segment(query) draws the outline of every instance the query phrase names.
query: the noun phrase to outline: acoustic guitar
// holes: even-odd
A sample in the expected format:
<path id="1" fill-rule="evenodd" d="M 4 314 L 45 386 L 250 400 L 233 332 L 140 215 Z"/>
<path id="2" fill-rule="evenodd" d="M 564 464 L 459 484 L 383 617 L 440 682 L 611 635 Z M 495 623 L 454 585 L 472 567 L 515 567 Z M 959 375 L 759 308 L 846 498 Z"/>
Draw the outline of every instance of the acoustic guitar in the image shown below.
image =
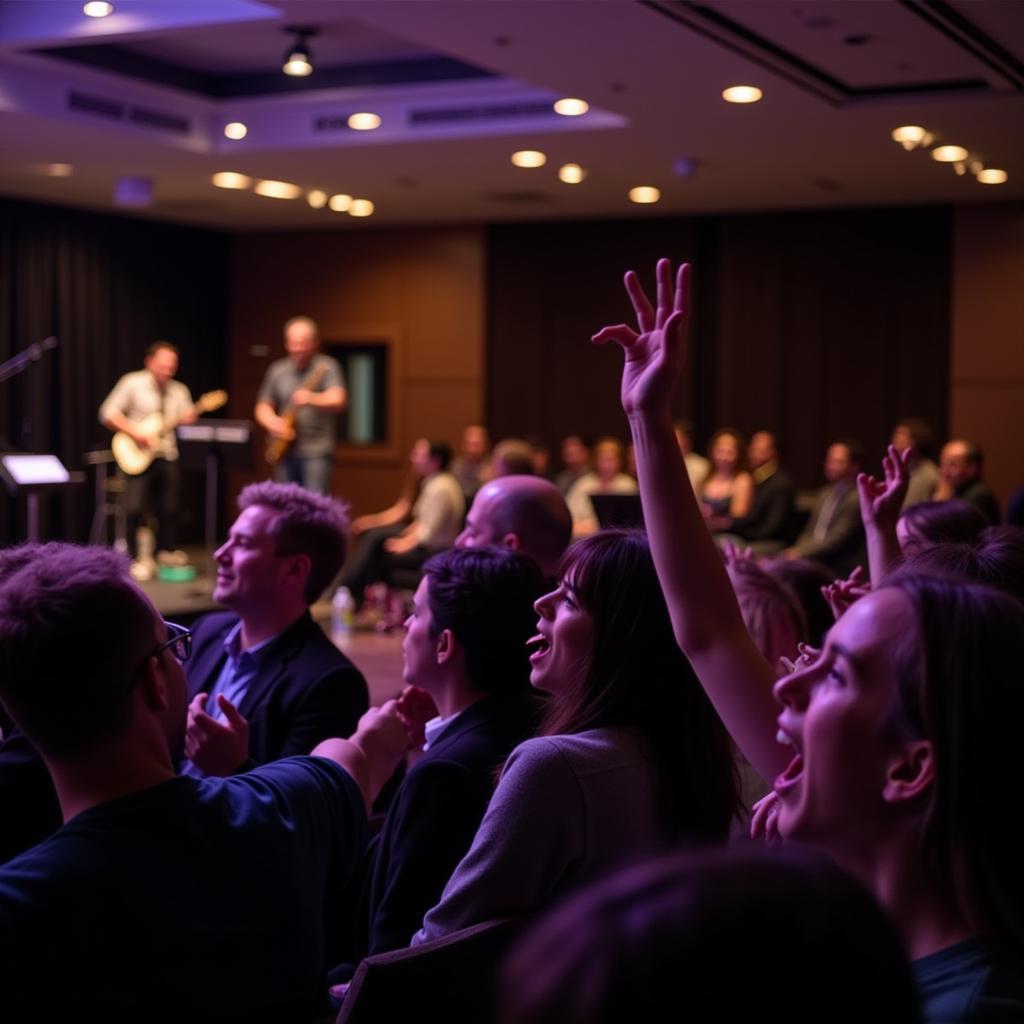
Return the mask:
<path id="1" fill-rule="evenodd" d="M 131 476 L 142 474 L 163 451 L 160 438 L 175 429 L 181 418 L 166 420 L 160 412 L 154 412 L 135 425 L 136 430 L 150 440 L 149 447 L 143 447 L 130 435 L 122 431 L 116 432 L 111 441 L 111 449 L 116 463 L 123 472 Z M 202 394 L 192 408 L 200 415 L 219 409 L 227 403 L 228 397 L 226 390 L 219 390 Z"/>
<path id="2" fill-rule="evenodd" d="M 270 435 L 267 441 L 265 457 L 268 464 L 273 466 L 280 462 L 285 456 L 294 442 L 294 437 L 288 440 Z M 322 378 L 327 368 L 326 364 L 321 364 L 300 384 L 298 390 L 311 390 L 315 388 Z M 281 417 L 294 433 L 296 424 L 297 412 L 290 400 Z"/>

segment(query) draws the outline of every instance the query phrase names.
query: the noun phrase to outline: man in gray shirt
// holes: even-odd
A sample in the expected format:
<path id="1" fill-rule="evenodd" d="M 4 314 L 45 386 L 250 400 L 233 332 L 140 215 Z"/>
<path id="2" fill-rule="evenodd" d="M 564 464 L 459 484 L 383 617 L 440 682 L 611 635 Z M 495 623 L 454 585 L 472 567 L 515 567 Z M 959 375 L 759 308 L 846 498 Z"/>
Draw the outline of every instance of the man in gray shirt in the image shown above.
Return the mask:
<path id="1" fill-rule="evenodd" d="M 336 429 L 336 416 L 346 407 L 347 395 L 341 368 L 337 361 L 318 352 L 319 336 L 317 324 L 310 317 L 300 316 L 288 320 L 284 327 L 286 358 L 275 361 L 267 370 L 259 392 L 254 412 L 255 420 L 268 431 L 270 442 L 281 442 L 284 452 L 277 462 L 277 480 L 298 483 L 310 490 L 324 494 L 328 493 Z"/>

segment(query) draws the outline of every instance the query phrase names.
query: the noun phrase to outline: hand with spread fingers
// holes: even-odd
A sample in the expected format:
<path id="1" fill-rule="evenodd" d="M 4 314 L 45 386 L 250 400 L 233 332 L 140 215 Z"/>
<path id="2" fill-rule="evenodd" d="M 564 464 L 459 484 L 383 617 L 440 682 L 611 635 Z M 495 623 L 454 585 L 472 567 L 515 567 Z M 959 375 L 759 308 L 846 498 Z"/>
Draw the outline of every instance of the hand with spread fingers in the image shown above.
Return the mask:
<path id="1" fill-rule="evenodd" d="M 867 540 L 870 577 L 877 584 L 903 560 L 897 536 L 896 526 L 909 485 L 910 473 L 908 464 L 913 450 L 907 447 L 901 454 L 890 444 L 883 459 L 884 480 L 880 481 L 868 474 L 858 473 L 857 484 L 862 519 Z"/>
<path id="2" fill-rule="evenodd" d="M 206 711 L 207 693 L 200 693 L 189 704 L 185 742 L 185 755 L 208 776 L 226 776 L 234 774 L 243 768 L 249 757 L 249 730 L 248 721 L 224 695 L 218 695 L 217 703 L 226 720 L 219 721 Z"/>
<path id="3" fill-rule="evenodd" d="M 627 415 L 642 411 L 670 414 L 670 401 L 684 365 L 690 325 L 690 264 L 681 264 L 673 282 L 671 262 L 662 258 L 657 265 L 657 308 L 652 306 L 634 270 L 625 274 L 625 287 L 637 317 L 637 331 L 625 324 L 605 327 L 591 338 L 596 345 L 614 341 L 624 349 L 625 361 L 621 389 L 621 402 Z"/>
<path id="4" fill-rule="evenodd" d="M 821 592 L 832 612 L 835 620 L 839 619 L 855 601 L 871 592 L 870 582 L 864 578 L 863 567 L 858 564 L 847 578 L 834 580 L 831 584 L 821 587 Z"/>
<path id="5" fill-rule="evenodd" d="M 750 826 L 750 839 L 763 839 L 768 846 L 779 845 L 783 840 L 778 828 L 779 797 L 773 790 L 753 805 Z"/>

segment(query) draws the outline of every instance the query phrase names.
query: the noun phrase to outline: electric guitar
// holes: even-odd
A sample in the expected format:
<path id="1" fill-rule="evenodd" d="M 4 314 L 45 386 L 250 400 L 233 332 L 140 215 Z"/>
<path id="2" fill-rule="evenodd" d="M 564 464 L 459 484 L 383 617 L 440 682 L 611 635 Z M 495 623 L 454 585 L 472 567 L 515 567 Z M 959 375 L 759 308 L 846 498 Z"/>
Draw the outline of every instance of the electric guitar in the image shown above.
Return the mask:
<path id="1" fill-rule="evenodd" d="M 284 458 L 294 441 L 294 437 L 289 440 L 270 435 L 267 442 L 265 457 L 268 464 L 274 466 Z M 327 369 L 327 365 L 321 364 L 302 382 L 297 390 L 305 389 L 310 390 L 314 389 L 320 381 Z M 296 409 L 290 401 L 281 416 L 289 428 L 294 432 L 296 424 Z"/>
<path id="2" fill-rule="evenodd" d="M 123 472 L 131 476 L 142 474 L 162 451 L 161 437 L 175 429 L 181 418 L 166 420 L 160 412 L 154 412 L 135 425 L 135 429 L 150 441 L 149 447 L 142 447 L 132 436 L 120 430 L 112 437 L 111 448 L 116 463 Z M 216 410 L 224 406 L 229 398 L 225 390 L 218 390 L 202 394 L 192 408 L 200 415 Z"/>

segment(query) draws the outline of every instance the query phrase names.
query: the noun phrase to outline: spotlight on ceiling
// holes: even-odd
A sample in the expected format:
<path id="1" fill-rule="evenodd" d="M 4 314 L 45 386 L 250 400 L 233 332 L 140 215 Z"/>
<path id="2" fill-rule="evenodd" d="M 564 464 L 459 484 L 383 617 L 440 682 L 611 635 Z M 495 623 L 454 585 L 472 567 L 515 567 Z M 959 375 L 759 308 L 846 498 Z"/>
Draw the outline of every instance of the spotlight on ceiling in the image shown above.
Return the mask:
<path id="1" fill-rule="evenodd" d="M 980 183 L 987 184 L 998 184 L 1005 183 L 1008 179 L 1008 175 L 1006 171 L 1002 169 L 990 168 L 981 169 L 977 174 L 977 179 Z"/>
<path id="2" fill-rule="evenodd" d="M 317 34 L 316 29 L 305 26 L 290 25 L 285 27 L 284 31 L 294 37 L 292 43 L 285 52 L 282 69 L 285 74 L 294 77 L 306 77 L 313 73 L 311 49 L 308 40 Z"/>
<path id="3" fill-rule="evenodd" d="M 245 138 L 248 132 L 247 126 L 243 122 L 234 121 L 226 124 L 223 130 L 226 137 L 231 140 L 240 140 Z"/>
<path id="4" fill-rule="evenodd" d="M 373 202 L 367 199 L 356 198 L 352 200 L 351 204 L 348 211 L 351 216 L 356 217 L 368 217 L 373 214 L 375 207 Z"/>
<path id="5" fill-rule="evenodd" d="M 113 13 L 114 8 L 112 3 L 106 2 L 103 0 L 91 0 L 83 5 L 83 13 L 89 17 L 98 18 L 105 17 Z"/>
<path id="6" fill-rule="evenodd" d="M 582 182 L 586 176 L 587 172 L 583 167 L 575 163 L 568 163 L 563 165 L 559 168 L 558 175 L 559 179 L 564 183 L 569 184 L 577 184 Z"/>
<path id="7" fill-rule="evenodd" d="M 312 190 L 307 193 L 307 202 L 310 207 L 314 209 L 321 209 L 327 204 L 328 198 L 327 194 L 321 190 Z"/>
<path id="8" fill-rule="evenodd" d="M 938 162 L 949 163 L 957 163 L 965 161 L 968 156 L 968 151 L 963 147 L 956 145 L 944 145 L 935 148 L 931 152 L 932 158 Z"/>
<path id="9" fill-rule="evenodd" d="M 358 112 L 350 115 L 347 120 L 348 127 L 353 130 L 360 131 L 369 131 L 377 129 L 381 125 L 382 121 L 381 117 L 377 114 L 372 112 Z"/>
<path id="10" fill-rule="evenodd" d="M 554 111 L 560 115 L 569 117 L 584 115 L 589 109 L 589 105 L 584 99 L 567 97 L 556 101 L 553 106 Z"/>
<path id="11" fill-rule="evenodd" d="M 636 204 L 650 204 L 657 203 L 661 197 L 660 189 L 652 186 L 638 186 L 629 190 L 629 199 Z"/>
<path id="12" fill-rule="evenodd" d="M 523 150 L 514 152 L 511 157 L 511 161 L 515 166 L 523 168 L 535 168 L 543 166 L 546 162 L 547 158 L 543 152 L 532 150 Z"/>
<path id="13" fill-rule="evenodd" d="M 910 151 L 916 148 L 929 146 L 933 142 L 933 137 L 923 126 L 915 125 L 904 125 L 896 128 L 890 133 L 893 141 L 902 146 L 905 150 Z"/>
<path id="14" fill-rule="evenodd" d="M 762 90 L 756 86 L 746 85 L 737 85 L 726 88 L 722 93 L 722 98 L 727 102 L 735 104 L 748 104 L 755 103 L 761 100 L 763 96 Z"/>

